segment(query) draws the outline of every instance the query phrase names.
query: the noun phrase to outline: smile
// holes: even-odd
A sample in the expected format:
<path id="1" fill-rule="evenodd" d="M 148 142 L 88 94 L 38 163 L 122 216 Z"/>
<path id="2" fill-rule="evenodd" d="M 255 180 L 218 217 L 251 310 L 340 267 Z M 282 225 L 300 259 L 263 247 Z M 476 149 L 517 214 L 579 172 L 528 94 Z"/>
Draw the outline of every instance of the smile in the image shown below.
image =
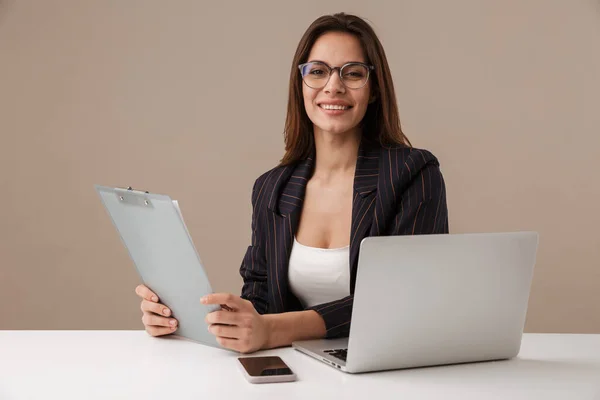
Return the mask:
<path id="1" fill-rule="evenodd" d="M 347 110 L 353 107 L 350 106 L 340 105 L 323 104 L 319 104 L 319 107 L 326 110 Z"/>

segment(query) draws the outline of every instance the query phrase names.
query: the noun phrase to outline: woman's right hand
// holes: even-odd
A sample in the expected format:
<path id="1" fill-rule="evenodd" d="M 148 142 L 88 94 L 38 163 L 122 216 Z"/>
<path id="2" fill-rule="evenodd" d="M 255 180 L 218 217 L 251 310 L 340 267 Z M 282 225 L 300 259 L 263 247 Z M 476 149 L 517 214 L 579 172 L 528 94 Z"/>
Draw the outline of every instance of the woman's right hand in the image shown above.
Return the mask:
<path id="1" fill-rule="evenodd" d="M 152 336 L 161 336 L 174 333 L 178 325 L 178 321 L 174 318 L 168 318 L 171 314 L 171 310 L 167 307 L 159 303 L 158 296 L 151 291 L 149 288 L 142 284 L 136 287 L 135 291 L 138 296 L 142 298 L 141 309 L 143 313 L 142 320 L 146 331 Z"/>

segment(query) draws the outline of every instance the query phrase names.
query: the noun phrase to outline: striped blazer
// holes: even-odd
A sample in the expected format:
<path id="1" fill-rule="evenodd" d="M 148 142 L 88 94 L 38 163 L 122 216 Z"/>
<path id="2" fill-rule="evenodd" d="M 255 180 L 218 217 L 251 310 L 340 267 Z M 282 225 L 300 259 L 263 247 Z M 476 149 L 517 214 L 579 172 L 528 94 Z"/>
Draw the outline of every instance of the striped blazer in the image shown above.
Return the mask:
<path id="1" fill-rule="evenodd" d="M 436 157 L 428 151 L 398 145 L 389 147 L 360 144 L 355 172 L 350 243 L 350 295 L 341 299 L 309 308 L 320 314 L 324 320 L 328 338 L 347 336 L 349 334 L 360 241 L 367 236 L 407 235 L 448 233 L 448 216 L 445 185 Z M 247 249 L 240 268 L 243 284 L 241 297 L 252 302 L 258 313 L 278 313 L 303 310 L 302 305 L 289 289 L 288 280 L 288 262 L 302 207 L 307 182 L 312 175 L 315 156 L 314 150 L 310 156 L 293 165 L 279 166 L 263 174 L 255 181 L 252 192 L 252 235 L 251 244 Z"/>

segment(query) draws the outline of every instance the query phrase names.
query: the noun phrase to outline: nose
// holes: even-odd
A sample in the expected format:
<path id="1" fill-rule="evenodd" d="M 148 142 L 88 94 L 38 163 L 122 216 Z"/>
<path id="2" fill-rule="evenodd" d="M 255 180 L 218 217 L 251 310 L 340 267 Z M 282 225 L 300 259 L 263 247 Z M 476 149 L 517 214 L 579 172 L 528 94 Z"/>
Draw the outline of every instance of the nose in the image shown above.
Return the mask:
<path id="1" fill-rule="evenodd" d="M 323 89 L 325 93 L 343 93 L 345 90 L 345 86 L 341 80 L 338 68 L 331 71 L 329 80 L 326 85 Z"/>

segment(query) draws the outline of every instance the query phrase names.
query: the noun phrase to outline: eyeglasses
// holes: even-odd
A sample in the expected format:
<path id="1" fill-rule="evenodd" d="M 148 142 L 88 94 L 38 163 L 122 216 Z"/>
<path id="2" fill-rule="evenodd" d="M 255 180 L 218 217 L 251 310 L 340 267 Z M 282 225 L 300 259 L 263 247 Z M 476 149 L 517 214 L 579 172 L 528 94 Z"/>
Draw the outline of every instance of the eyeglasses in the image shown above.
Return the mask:
<path id="1" fill-rule="evenodd" d="M 333 71 L 338 70 L 341 82 L 349 89 L 359 89 L 365 86 L 369 79 L 370 71 L 374 69 L 374 66 L 365 64 L 360 62 L 353 62 L 347 63 L 340 67 L 331 67 L 321 61 L 302 63 L 298 66 L 303 80 L 306 85 L 314 89 L 321 89 L 327 85 Z"/>

